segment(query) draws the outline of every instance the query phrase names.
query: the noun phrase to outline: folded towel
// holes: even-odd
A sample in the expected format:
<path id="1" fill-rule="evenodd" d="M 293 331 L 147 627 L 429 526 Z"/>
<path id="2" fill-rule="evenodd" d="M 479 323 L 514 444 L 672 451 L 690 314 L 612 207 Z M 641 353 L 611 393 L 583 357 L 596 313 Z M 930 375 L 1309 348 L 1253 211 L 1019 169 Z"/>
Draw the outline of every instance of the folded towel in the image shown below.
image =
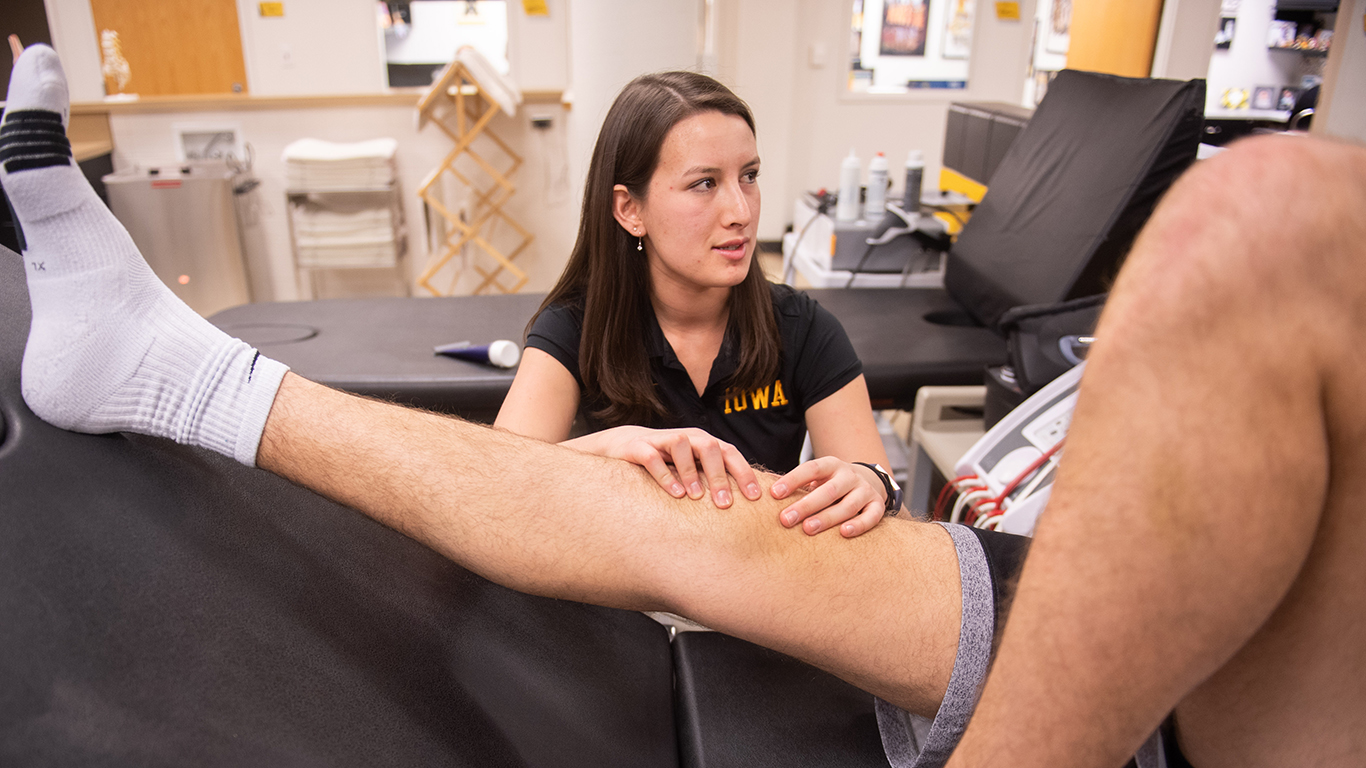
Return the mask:
<path id="1" fill-rule="evenodd" d="M 353 143 L 338 143 L 309 138 L 294 141 L 284 148 L 281 159 L 286 162 L 331 162 L 375 158 L 390 160 L 395 156 L 398 142 L 392 138 L 385 138 Z"/>

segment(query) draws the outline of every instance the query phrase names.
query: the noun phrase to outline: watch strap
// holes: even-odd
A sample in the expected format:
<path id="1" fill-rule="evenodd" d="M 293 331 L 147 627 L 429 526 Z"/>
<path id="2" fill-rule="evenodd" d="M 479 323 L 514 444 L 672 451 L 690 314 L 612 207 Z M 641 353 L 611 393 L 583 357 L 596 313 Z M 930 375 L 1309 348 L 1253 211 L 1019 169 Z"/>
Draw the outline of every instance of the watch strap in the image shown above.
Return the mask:
<path id="1" fill-rule="evenodd" d="M 882 481 L 886 494 L 886 503 L 885 510 L 888 515 L 895 516 L 901 509 L 903 498 L 903 491 L 888 472 L 878 464 L 863 462 L 851 462 L 868 468 Z"/>

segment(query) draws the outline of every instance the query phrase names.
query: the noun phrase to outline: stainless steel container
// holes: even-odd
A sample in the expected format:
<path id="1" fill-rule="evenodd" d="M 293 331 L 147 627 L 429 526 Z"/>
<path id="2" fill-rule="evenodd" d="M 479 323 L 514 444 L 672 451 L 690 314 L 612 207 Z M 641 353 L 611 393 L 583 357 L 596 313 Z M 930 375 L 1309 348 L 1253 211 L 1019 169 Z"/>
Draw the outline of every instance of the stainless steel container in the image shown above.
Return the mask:
<path id="1" fill-rule="evenodd" d="M 193 309 L 204 317 L 251 300 L 234 205 L 233 172 L 223 163 L 198 163 L 180 167 L 141 169 L 104 176 L 111 210 L 127 230 L 157 276 Z"/>

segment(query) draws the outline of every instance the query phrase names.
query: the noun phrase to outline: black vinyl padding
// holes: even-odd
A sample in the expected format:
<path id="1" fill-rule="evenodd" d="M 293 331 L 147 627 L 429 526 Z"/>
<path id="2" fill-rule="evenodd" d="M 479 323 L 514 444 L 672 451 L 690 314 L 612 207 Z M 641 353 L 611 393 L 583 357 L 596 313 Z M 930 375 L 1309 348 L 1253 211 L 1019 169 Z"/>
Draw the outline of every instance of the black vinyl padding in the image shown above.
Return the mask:
<path id="1" fill-rule="evenodd" d="M 887 764 L 876 719 L 873 696 L 823 671 L 785 655 L 721 633 L 707 632 L 680 632 L 673 643 L 677 678 L 677 715 L 682 768 L 788 768 L 793 765 L 814 768 L 887 768 Z"/>
<path id="2" fill-rule="evenodd" d="M 215 325 L 247 342 L 311 380 L 347 391 L 491 422 L 509 388 L 515 371 L 434 355 L 433 347 L 466 340 L 481 345 L 501 338 L 521 342 L 526 326 L 545 296 L 516 294 L 449 298 L 364 298 L 250 304 L 222 310 L 209 318 Z"/>
<path id="3" fill-rule="evenodd" d="M 874 409 L 898 408 L 911 411 L 919 386 L 981 385 L 986 367 L 1004 364 L 1008 360 L 1005 340 L 991 331 L 974 323 L 945 291 L 937 289 L 820 289 L 807 292 L 840 320 L 860 357 Z"/>
<path id="4" fill-rule="evenodd" d="M 205 451 L 131 435 L 89 436 L 62 431 L 35 418 L 20 398 L 19 366 L 30 314 L 20 258 L 0 249 L 0 409 L 6 428 L 0 447 L 0 766 L 676 766 L 671 651 L 665 629 L 641 614 L 518 594 L 467 572 L 411 540 L 272 475 Z"/>
<path id="5" fill-rule="evenodd" d="M 1001 315 L 1016 306 L 1048 304 L 1106 292 L 1135 236 L 1171 183 L 1195 160 L 1202 132 L 1205 82 L 1128 78 L 1064 69 L 1049 86 L 1047 94 L 996 169 L 987 192 L 948 254 L 944 288 L 981 324 L 994 328 Z"/>

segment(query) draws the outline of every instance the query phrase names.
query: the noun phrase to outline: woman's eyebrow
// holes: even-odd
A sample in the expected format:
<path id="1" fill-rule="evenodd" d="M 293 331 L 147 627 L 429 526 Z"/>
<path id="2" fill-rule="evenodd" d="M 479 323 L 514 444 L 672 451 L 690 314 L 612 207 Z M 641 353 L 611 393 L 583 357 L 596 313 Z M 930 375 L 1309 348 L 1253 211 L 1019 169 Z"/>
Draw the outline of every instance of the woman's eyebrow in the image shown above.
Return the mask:
<path id="1" fill-rule="evenodd" d="M 719 167 L 709 166 L 695 166 L 683 172 L 682 175 L 686 176 L 696 174 L 712 174 L 719 173 L 723 170 Z M 756 156 L 741 167 L 748 168 L 760 164 L 760 158 Z"/>

